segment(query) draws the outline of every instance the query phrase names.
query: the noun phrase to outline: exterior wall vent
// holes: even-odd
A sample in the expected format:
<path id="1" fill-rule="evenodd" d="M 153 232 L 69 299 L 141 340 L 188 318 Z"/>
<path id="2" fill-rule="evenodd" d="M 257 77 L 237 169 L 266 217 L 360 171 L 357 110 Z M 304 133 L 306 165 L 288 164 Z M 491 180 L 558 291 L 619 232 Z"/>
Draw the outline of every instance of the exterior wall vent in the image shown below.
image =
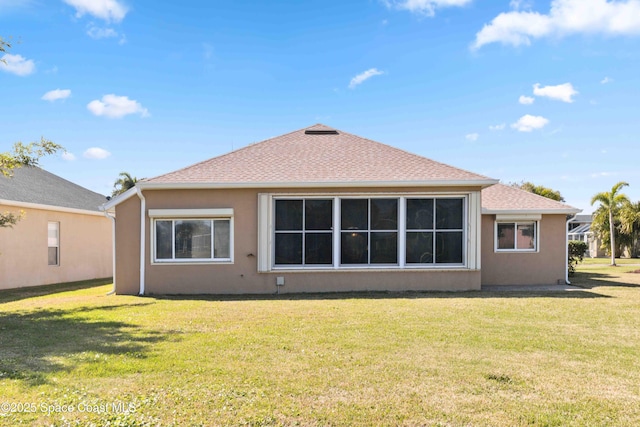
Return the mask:
<path id="1" fill-rule="evenodd" d="M 310 135 L 337 135 L 339 131 L 331 129 L 317 130 L 307 129 L 306 131 L 305 129 L 305 134 Z"/>

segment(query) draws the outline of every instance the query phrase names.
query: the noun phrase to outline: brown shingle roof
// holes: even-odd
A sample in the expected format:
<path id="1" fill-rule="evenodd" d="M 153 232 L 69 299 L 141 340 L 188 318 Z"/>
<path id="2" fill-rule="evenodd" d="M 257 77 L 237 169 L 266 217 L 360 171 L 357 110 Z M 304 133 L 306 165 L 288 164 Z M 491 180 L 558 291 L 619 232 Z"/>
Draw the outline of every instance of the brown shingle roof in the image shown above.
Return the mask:
<path id="1" fill-rule="evenodd" d="M 572 206 L 513 187 L 502 184 L 496 184 L 482 190 L 481 196 L 483 213 L 518 212 L 542 212 L 549 213 L 553 212 L 562 213 L 575 213 L 581 211 Z"/>
<path id="2" fill-rule="evenodd" d="M 223 185 L 240 184 L 257 186 L 278 183 L 315 184 L 348 183 L 388 183 L 395 182 L 399 184 L 432 182 L 438 184 L 467 183 L 473 185 L 487 185 L 494 181 L 490 178 L 444 164 L 377 142 L 338 130 L 336 134 L 306 134 L 305 130 L 326 131 L 333 129 L 321 124 L 316 125 L 263 141 L 164 175 L 146 180 L 146 184 L 168 185 L 175 184 L 212 184 Z"/>

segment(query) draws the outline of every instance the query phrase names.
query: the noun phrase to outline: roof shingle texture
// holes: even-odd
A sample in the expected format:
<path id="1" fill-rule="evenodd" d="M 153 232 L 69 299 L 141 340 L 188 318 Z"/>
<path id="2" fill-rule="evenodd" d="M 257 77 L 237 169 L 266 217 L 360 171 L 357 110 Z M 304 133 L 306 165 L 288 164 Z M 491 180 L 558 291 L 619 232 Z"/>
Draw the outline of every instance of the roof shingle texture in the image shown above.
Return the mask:
<path id="1" fill-rule="evenodd" d="M 341 131 L 336 134 L 306 135 L 305 130 L 332 130 L 324 125 L 318 124 L 313 126 L 260 142 L 170 173 L 146 180 L 151 183 L 247 183 L 315 183 L 384 182 L 469 181 L 486 180 L 490 178 L 460 169 L 377 142 Z"/>
<path id="2" fill-rule="evenodd" d="M 532 193 L 516 188 L 502 184 L 496 184 L 482 190 L 481 196 L 482 200 L 482 208 L 488 210 L 494 210 L 498 211 L 503 210 L 508 211 L 525 210 L 576 210 L 572 206 Z"/>
<path id="3" fill-rule="evenodd" d="M 37 167 L 22 167 L 13 170 L 13 177 L 5 177 L 0 175 L 0 200 L 22 202 L 93 211 L 99 211 L 98 207 L 106 202 L 105 196 L 94 192 Z"/>

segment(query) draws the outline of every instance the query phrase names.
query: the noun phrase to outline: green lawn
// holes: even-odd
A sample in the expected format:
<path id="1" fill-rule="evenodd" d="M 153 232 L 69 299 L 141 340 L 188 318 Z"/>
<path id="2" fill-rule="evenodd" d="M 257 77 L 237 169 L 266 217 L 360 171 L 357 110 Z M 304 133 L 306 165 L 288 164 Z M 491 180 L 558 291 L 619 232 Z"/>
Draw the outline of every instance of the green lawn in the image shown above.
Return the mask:
<path id="1" fill-rule="evenodd" d="M 587 266 L 592 265 L 610 265 L 612 260 L 608 257 L 593 258 L 589 258 L 585 257 L 581 265 Z M 616 258 L 616 264 L 623 265 L 631 265 L 635 264 L 640 266 L 640 258 Z"/>
<path id="2" fill-rule="evenodd" d="M 585 288 L 580 291 L 544 293 L 500 292 L 319 295 L 263 298 L 145 298 L 107 295 L 109 284 L 85 283 L 0 293 L 0 425 L 298 425 L 569 426 L 640 426 L 640 274 L 630 273 L 633 267 L 581 267 L 573 282 Z"/>

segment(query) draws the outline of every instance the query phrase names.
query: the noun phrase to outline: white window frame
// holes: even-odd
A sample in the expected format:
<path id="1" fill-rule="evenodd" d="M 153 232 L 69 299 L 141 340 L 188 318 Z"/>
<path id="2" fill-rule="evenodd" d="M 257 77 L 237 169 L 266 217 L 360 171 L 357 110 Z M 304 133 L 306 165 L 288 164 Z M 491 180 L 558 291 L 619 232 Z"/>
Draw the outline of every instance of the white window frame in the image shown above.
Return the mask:
<path id="1" fill-rule="evenodd" d="M 54 247 L 57 249 L 56 254 L 56 264 L 50 264 L 48 261 L 48 250 L 47 253 L 47 260 L 48 266 L 60 266 L 60 222 L 49 221 L 47 227 L 47 249 Z M 49 236 L 50 226 L 55 226 L 56 236 L 55 240 L 55 244 L 52 244 L 51 239 Z"/>
<path id="2" fill-rule="evenodd" d="M 523 217 L 523 218 L 508 219 L 510 218 L 497 219 L 494 223 L 494 252 L 499 253 L 539 253 L 540 233 L 540 219 Z M 518 225 L 533 224 L 535 236 L 534 241 L 534 249 L 517 249 L 517 233 Z M 514 248 L 499 248 L 498 245 L 499 241 L 498 230 L 498 224 L 514 224 Z"/>
<path id="3" fill-rule="evenodd" d="M 338 271 L 361 270 L 406 270 L 423 269 L 434 270 L 453 269 L 457 270 L 480 269 L 480 247 L 478 239 L 481 219 L 479 205 L 480 201 L 479 194 L 466 192 L 449 192 L 445 193 L 379 193 L 309 194 L 305 193 L 297 194 L 285 193 L 281 194 L 263 193 L 258 195 L 258 272 L 281 271 L 290 271 L 329 270 Z M 282 199 L 333 199 L 333 265 L 276 265 L 274 257 L 275 251 L 275 200 Z M 354 198 L 374 199 L 398 199 L 398 264 L 341 264 L 341 199 L 356 199 Z M 424 263 L 406 263 L 406 199 L 423 199 L 426 198 L 463 198 L 462 263 L 448 264 Z"/>
<path id="4" fill-rule="evenodd" d="M 155 265 L 180 264 L 178 265 L 193 264 L 233 264 L 234 260 L 234 217 L 232 208 L 223 208 L 221 209 L 149 209 L 151 246 L 150 255 L 151 264 Z M 199 220 L 210 221 L 211 225 L 211 258 L 175 258 L 175 221 L 181 221 Z M 172 258 L 164 259 L 160 259 L 156 258 L 157 241 L 156 230 L 156 221 L 171 221 L 172 225 L 171 229 L 172 233 Z M 214 258 L 215 250 L 214 242 L 215 236 L 215 221 L 220 220 L 229 220 L 229 257 L 223 258 Z"/>

